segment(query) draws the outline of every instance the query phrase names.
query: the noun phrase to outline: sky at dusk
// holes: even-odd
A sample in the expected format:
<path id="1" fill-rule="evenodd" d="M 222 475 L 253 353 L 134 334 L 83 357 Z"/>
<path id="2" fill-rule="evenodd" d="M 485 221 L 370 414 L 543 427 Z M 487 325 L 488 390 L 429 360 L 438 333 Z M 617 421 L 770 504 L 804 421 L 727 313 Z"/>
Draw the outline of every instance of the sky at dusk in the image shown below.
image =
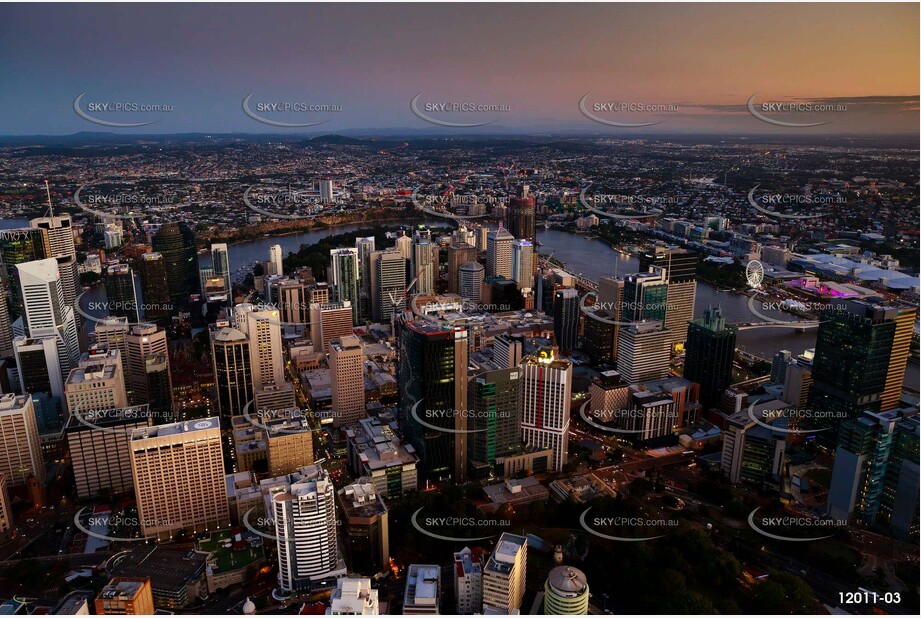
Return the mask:
<path id="1" fill-rule="evenodd" d="M 356 131 L 391 129 L 448 133 L 466 131 L 523 133 L 586 132 L 623 136 L 639 131 L 658 133 L 769 133 L 798 132 L 874 134 L 917 132 L 919 116 L 919 5 L 907 4 L 620 4 L 540 4 L 470 5 L 436 4 L 258 5 L 192 4 L 0 5 L 0 135 L 67 134 L 88 130 L 133 133 L 232 132 L 263 133 Z M 106 127 L 77 115 L 73 100 L 83 92 L 79 107 L 92 117 L 115 123 L 157 122 L 142 128 Z M 171 107 L 151 112 L 113 112 L 98 107 L 107 102 Z M 827 122 L 815 127 L 786 127 L 759 120 L 748 111 L 747 102 L 756 92 L 755 108 L 769 118 L 796 124 Z M 769 102 L 833 106 L 832 111 L 770 109 Z M 276 111 L 271 103 L 327 105 L 326 111 Z M 451 128 L 414 115 L 409 102 L 418 95 L 416 109 L 438 121 L 489 126 Z M 242 101 L 250 93 L 249 111 L 273 122 L 322 125 L 292 128 L 261 122 L 244 112 Z M 488 105 L 484 111 L 446 112 L 438 103 Z M 658 123 L 641 128 L 616 126 L 589 119 L 578 104 L 587 95 L 582 107 L 597 118 L 623 124 Z M 595 107 L 611 102 L 632 104 L 632 108 Z"/>

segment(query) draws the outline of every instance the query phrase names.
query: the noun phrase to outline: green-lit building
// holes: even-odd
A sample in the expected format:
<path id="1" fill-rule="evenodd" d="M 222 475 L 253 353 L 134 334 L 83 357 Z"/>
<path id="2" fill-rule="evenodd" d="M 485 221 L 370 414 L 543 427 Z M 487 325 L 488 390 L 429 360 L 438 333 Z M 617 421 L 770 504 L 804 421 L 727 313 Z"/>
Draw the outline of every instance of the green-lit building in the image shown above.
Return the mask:
<path id="1" fill-rule="evenodd" d="M 485 364 L 472 375 L 468 391 L 468 407 L 470 414 L 468 421 L 468 448 L 471 473 L 479 479 L 502 475 L 495 468 L 497 458 L 515 455 L 520 449 L 519 439 L 520 411 L 520 370 L 517 366 L 512 368 L 499 368 Z"/>
<path id="2" fill-rule="evenodd" d="M 896 328 L 897 308 L 880 305 L 868 300 L 847 301 L 844 307 L 823 312 L 818 330 L 812 373 L 813 384 L 810 391 L 808 407 L 819 413 L 817 423 L 822 418 L 836 419 L 834 413 L 839 413 L 844 417 L 855 418 L 864 411 L 880 411 L 880 398 L 885 389 Z M 824 432 L 833 436 L 835 432 Z"/>

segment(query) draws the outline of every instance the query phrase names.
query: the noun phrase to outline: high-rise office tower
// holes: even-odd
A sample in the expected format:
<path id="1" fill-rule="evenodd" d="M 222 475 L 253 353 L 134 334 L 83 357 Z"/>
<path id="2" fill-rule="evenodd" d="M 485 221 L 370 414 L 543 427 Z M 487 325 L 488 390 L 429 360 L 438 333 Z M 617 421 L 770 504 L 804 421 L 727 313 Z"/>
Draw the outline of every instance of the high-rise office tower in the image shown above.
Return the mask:
<path id="1" fill-rule="evenodd" d="M 469 464 L 471 469 L 477 471 L 477 477 L 488 477 L 494 475 L 497 458 L 513 454 L 520 445 L 519 428 L 521 417 L 520 399 L 521 393 L 520 369 L 516 366 L 508 368 L 497 368 L 491 367 L 479 367 L 471 372 L 471 381 L 468 390 L 468 407 L 472 416 L 468 421 Z"/>
<path id="2" fill-rule="evenodd" d="M 358 338 L 353 335 L 331 340 L 328 361 L 332 386 L 332 406 L 335 414 L 334 419 L 334 426 L 338 427 L 353 424 L 365 416 L 364 377 L 364 354 Z"/>
<path id="3" fill-rule="evenodd" d="M 50 258 L 37 261 L 18 264 L 16 266 L 24 312 L 22 316 L 24 329 L 29 338 L 37 339 L 49 336 L 56 337 L 61 375 L 66 376 L 77 363 L 80 353 L 73 307 L 66 306 L 56 260 Z"/>
<path id="4" fill-rule="evenodd" d="M 4 453 L 0 460 L 0 473 L 6 480 L 9 486 L 25 485 L 33 474 L 40 484 L 44 484 L 45 470 L 43 462 L 38 428 L 32 398 L 24 395 L 5 394 L 0 396 L 0 452 Z"/>
<path id="5" fill-rule="evenodd" d="M 568 450 L 572 377 L 572 363 L 567 360 L 554 358 L 543 353 L 540 357 L 534 356 L 526 356 L 521 363 L 522 414 L 521 419 L 521 441 L 533 447 L 553 449 L 553 470 L 561 472 L 568 459 Z"/>
<path id="6" fill-rule="evenodd" d="M 41 229 L 43 233 L 45 244 L 45 257 L 54 257 L 57 261 L 64 291 L 65 305 L 73 306 L 79 290 L 79 276 L 77 268 L 77 256 L 75 246 L 71 216 L 67 214 L 54 216 L 52 212 L 51 216 L 32 219 L 29 223 L 31 227 Z M 79 326 L 80 318 L 78 313 L 76 317 Z"/>
<path id="7" fill-rule="evenodd" d="M 330 250 L 331 265 L 330 269 L 331 275 L 331 283 L 336 287 L 337 300 L 340 302 L 349 301 L 352 312 L 353 325 L 360 324 L 359 312 L 360 300 L 359 293 L 360 273 L 357 249 L 349 248 Z"/>
<path id="8" fill-rule="evenodd" d="M 897 376 L 900 384 L 904 373 L 904 366 L 889 368 L 898 326 L 899 308 L 878 303 L 875 299 L 845 301 L 845 306 L 822 312 L 818 329 L 812 375 L 813 383 L 809 398 L 809 407 L 815 410 L 839 412 L 848 417 L 856 417 L 864 411 L 880 411 L 882 395 L 890 382 L 890 374 Z"/>
<path id="9" fill-rule="evenodd" d="M 459 270 L 459 293 L 463 300 L 472 305 L 479 305 L 482 300 L 482 293 L 485 276 L 485 270 L 482 265 L 475 261 L 471 261 L 462 265 Z"/>
<path id="10" fill-rule="evenodd" d="M 918 317 L 918 311 L 917 307 L 899 306 L 895 318 L 896 326 L 891 349 L 889 363 L 886 375 L 885 386 L 880 398 L 880 410 L 888 410 L 899 406 L 904 378 L 911 342 L 914 325 Z"/>
<path id="11" fill-rule="evenodd" d="M 358 278 L 359 280 L 360 314 L 363 319 L 367 319 L 371 317 L 372 310 L 371 305 L 371 256 L 375 251 L 375 238 L 371 236 L 367 237 L 356 238 L 355 243 L 355 247 L 358 253 L 359 273 Z"/>
<path id="12" fill-rule="evenodd" d="M 765 481 L 780 473 L 783 464 L 786 445 L 786 434 L 756 423 L 751 416 L 766 421 L 787 405 L 783 402 L 776 401 L 751 409 L 744 409 L 727 418 L 724 427 L 720 467 L 722 475 L 732 484 L 743 483 L 761 490 L 765 488 Z M 774 422 L 785 423 L 786 419 L 782 418 Z M 777 428 L 783 430 L 787 426 L 782 424 Z"/>
<path id="13" fill-rule="evenodd" d="M 736 328 L 726 324 L 721 308 L 709 308 L 704 311 L 702 318 L 691 322 L 687 332 L 687 340 L 684 370 L 684 377 L 700 384 L 701 392 L 701 403 L 706 406 L 716 406 L 722 394 L 731 382 L 735 344 Z"/>
<path id="14" fill-rule="evenodd" d="M 58 354 L 57 338 L 52 336 L 46 336 L 38 338 L 18 337 L 13 340 L 13 347 L 20 384 L 21 392 L 30 394 L 45 393 L 63 400 L 64 379 L 67 377 L 61 374 L 61 366 Z"/>
<path id="15" fill-rule="evenodd" d="M 454 572 L 455 613 L 461 615 L 479 614 L 482 610 L 483 596 L 483 573 L 486 557 L 482 548 L 478 547 L 471 548 L 466 547 L 460 551 L 454 553 Z"/>
<path id="16" fill-rule="evenodd" d="M 673 345 L 681 344 L 686 340 L 688 323 L 694 319 L 696 291 L 696 271 L 699 258 L 697 253 L 683 249 L 656 246 L 654 250 L 641 255 L 639 259 L 640 272 L 648 272 L 651 265 L 663 268 L 665 277 L 668 281 L 667 305 L 665 315 L 665 327 L 672 332 Z"/>
<path id="17" fill-rule="evenodd" d="M 148 356 L 145 360 L 145 367 L 148 405 L 157 423 L 170 423 L 176 420 L 173 409 L 171 372 L 168 357 L 164 354 Z"/>
<path id="18" fill-rule="evenodd" d="M 95 344 L 81 356 L 78 366 L 71 370 L 64 384 L 64 396 L 67 408 L 71 414 L 85 415 L 96 411 L 127 407 L 128 401 L 125 386 L 125 379 L 119 351 Z"/>
<path id="19" fill-rule="evenodd" d="M 534 263 L 534 247 L 530 240 L 523 239 L 519 239 L 512 242 L 512 260 L 511 277 L 517 284 L 519 288 L 528 289 L 533 288 L 534 274 L 535 270 Z"/>
<path id="20" fill-rule="evenodd" d="M 496 230 L 490 231 L 487 236 L 486 276 L 491 277 L 502 276 L 509 280 L 512 280 L 512 247 L 515 237 L 501 226 Z"/>
<path id="21" fill-rule="evenodd" d="M 281 245 L 276 244 L 269 247 L 269 264 L 271 265 L 270 272 L 264 273 L 267 275 L 271 274 L 280 275 L 284 275 L 283 260 L 284 255 Z"/>
<path id="22" fill-rule="evenodd" d="M 275 285 L 273 296 L 275 300 L 275 306 L 280 310 L 280 318 L 286 333 L 292 332 L 302 335 L 309 320 L 309 304 L 306 287 L 300 280 L 285 278 L 278 281 Z"/>
<path id="23" fill-rule="evenodd" d="M 536 242 L 536 198 L 530 194 L 528 186 L 523 184 L 519 189 L 516 195 L 511 197 L 506 212 L 506 227 L 515 238 L 529 240 L 532 244 Z"/>
<path id="24" fill-rule="evenodd" d="M 156 536 L 158 541 L 169 539 L 179 532 L 200 533 L 226 528 L 230 525 L 229 509 L 226 493 L 219 418 L 210 418 L 132 430 L 129 445 L 130 460 L 142 536 Z"/>
<path id="25" fill-rule="evenodd" d="M 623 288 L 622 316 L 624 321 L 640 322 L 645 321 L 662 321 L 664 325 L 668 303 L 668 280 L 663 269 L 654 266 L 650 272 L 640 273 L 629 275 L 625 278 Z"/>
<path id="26" fill-rule="evenodd" d="M 495 336 L 493 347 L 493 360 L 499 368 L 517 368 L 521 361 L 523 348 L 522 337 L 505 334 Z"/>
<path id="27" fill-rule="evenodd" d="M 919 440 L 921 440 L 921 430 L 918 415 L 905 416 L 896 424 L 877 515 L 877 522 L 888 524 L 893 536 L 901 540 L 906 540 L 918 533 L 919 511 L 919 497 L 916 489 L 919 485 L 919 475 L 921 471 L 919 464 Z"/>
<path id="28" fill-rule="evenodd" d="M 65 438 L 72 463 L 78 500 L 96 499 L 103 495 L 118 495 L 133 490 L 133 483 L 128 446 L 131 430 L 149 426 L 150 413 L 147 405 L 98 411 L 70 417 L 64 432 Z M 91 426 L 102 428 L 98 430 Z"/>
<path id="29" fill-rule="evenodd" d="M 811 361 L 801 357 L 797 359 L 793 359 L 786 365 L 784 377 L 784 387 L 782 395 L 782 400 L 800 409 L 805 409 L 807 405 L 809 392 L 812 384 L 812 365 Z"/>
<path id="30" fill-rule="evenodd" d="M 211 246 L 212 268 L 215 277 L 220 277 L 224 279 L 224 287 L 228 296 L 228 304 L 232 304 L 233 300 L 230 263 L 229 260 L 229 252 L 227 244 L 223 243 L 213 243 Z"/>
<path id="31" fill-rule="evenodd" d="M 132 323 L 137 323 L 139 319 L 139 306 L 135 289 L 135 280 L 133 271 L 128 264 L 114 264 L 107 267 L 104 279 L 107 301 L 106 305 L 109 316 L 126 317 Z"/>
<path id="32" fill-rule="evenodd" d="M 159 378 L 150 374 L 147 360 L 152 357 L 162 357 L 166 360 L 167 378 L 169 373 L 167 332 L 154 324 L 146 323 L 132 325 L 124 340 L 128 358 L 128 369 L 126 380 L 128 387 L 130 402 L 134 405 L 150 403 L 154 393 L 150 380 Z M 157 402 L 158 407 L 164 406 L 165 402 Z"/>
<path id="33" fill-rule="evenodd" d="M 227 420 L 242 413 L 246 404 L 252 400 L 254 391 L 248 338 L 244 333 L 234 328 L 226 327 L 211 333 L 211 353 L 214 370 L 217 395 L 216 399 L 218 415 Z"/>
<path id="34" fill-rule="evenodd" d="M 9 315 L 11 323 L 22 314 L 23 306 L 19 276 L 18 265 L 47 259 L 45 242 L 42 231 L 37 228 L 16 228 L 0 230 L 0 256 L 4 268 L 0 276 L 0 281 L 3 285 L 2 291 L 8 302 Z M 11 332 L 9 336 L 11 342 L 12 336 Z"/>
<path id="35" fill-rule="evenodd" d="M 313 439 L 311 427 L 305 418 L 277 418 L 271 420 L 263 421 L 267 460 L 268 473 L 270 477 L 274 477 L 292 473 L 304 466 L 314 463 Z"/>
<path id="36" fill-rule="evenodd" d="M 274 520 L 279 570 L 279 587 L 285 592 L 314 589 L 321 586 L 325 581 L 345 574 L 344 564 L 339 558 L 336 529 L 335 489 L 328 473 L 317 464 L 302 468 L 299 472 L 271 481 L 267 488 L 269 493 L 266 510 Z"/>
<path id="37" fill-rule="evenodd" d="M 521 608 L 526 585 L 527 557 L 528 542 L 526 537 L 504 532 L 500 537 L 493 552 L 490 556 L 483 571 L 483 613 L 510 614 Z"/>
<path id="38" fill-rule="evenodd" d="M 170 290 L 167 277 L 167 265 L 161 253 L 156 252 L 141 254 L 138 264 L 138 271 L 141 284 L 141 291 L 144 308 L 144 319 L 150 322 L 154 322 L 162 325 L 169 320 L 172 307 L 171 303 Z"/>
<path id="39" fill-rule="evenodd" d="M 452 478 L 456 483 L 466 480 L 467 464 L 467 416 L 458 412 L 467 407 L 467 372 L 468 344 L 466 328 L 443 326 L 421 319 L 415 320 L 405 311 L 397 325 L 399 358 L 398 383 L 400 398 L 399 420 L 406 438 L 414 447 L 420 458 L 422 479 L 429 480 Z M 439 426 L 454 431 L 439 431 Z"/>
<path id="40" fill-rule="evenodd" d="M 0 273 L 0 358 L 4 358 L 8 356 L 12 349 L 13 334 L 12 327 L 12 322 L 10 316 L 10 308 L 8 304 L 8 295 L 6 292 L 3 277 L 3 273 Z"/>
<path id="41" fill-rule="evenodd" d="M 404 234 L 398 237 L 395 241 L 395 247 L 400 253 L 403 258 L 409 263 L 413 260 L 413 245 L 412 238 Z"/>
<path id="42" fill-rule="evenodd" d="M 271 386 L 278 386 L 284 384 L 284 364 L 279 311 L 274 308 L 260 311 L 251 311 L 246 314 L 247 331 L 249 341 L 250 363 L 250 368 L 253 374 L 253 389 L 258 391 Z"/>
<path id="43" fill-rule="evenodd" d="M 664 378 L 668 376 L 671 346 L 671 333 L 663 327 L 661 320 L 651 322 L 639 322 L 622 326 L 619 333 L 616 369 L 628 383 L 635 384 Z"/>
<path id="44" fill-rule="evenodd" d="M 0 472 L 0 538 L 7 538 L 14 526 L 11 508 L 11 503 L 8 488 L 8 481 L 4 475 Z"/>
<path id="45" fill-rule="evenodd" d="M 467 263 L 473 261 L 475 262 L 477 257 L 477 251 L 475 247 L 465 243 L 451 244 L 447 249 L 447 291 L 450 293 L 460 293 L 460 268 Z"/>
<path id="46" fill-rule="evenodd" d="M 579 299 L 578 290 L 571 288 L 556 291 L 554 298 L 553 312 L 554 324 L 554 333 L 557 344 L 563 353 L 568 353 L 576 348 L 578 344 L 578 332 L 580 316 Z"/>
<path id="47" fill-rule="evenodd" d="M 173 308 L 172 311 L 177 311 L 188 304 L 190 295 L 198 289 L 198 276 L 196 242 L 194 232 L 184 223 L 170 222 L 162 225 L 158 232 L 153 236 L 152 242 L 154 251 L 161 253 L 164 259 L 168 287 Z"/>
<path id="48" fill-rule="evenodd" d="M 370 292 L 371 296 L 372 318 L 375 322 L 389 323 L 392 316 L 401 312 L 406 309 L 406 261 L 398 250 L 390 249 L 385 251 L 374 251 L 369 258 Z"/>
<path id="49" fill-rule="evenodd" d="M 587 615 L 589 607 L 589 588 L 586 577 L 582 571 L 576 568 L 562 565 L 551 569 L 544 587 L 544 615 Z"/>
<path id="50" fill-rule="evenodd" d="M 420 294 L 432 294 L 435 290 L 435 285 L 438 275 L 438 268 L 437 245 L 432 242 L 430 230 L 421 227 L 414 231 L 412 249 L 411 275 L 417 281 L 412 292 Z"/>
<path id="51" fill-rule="evenodd" d="M 867 525 L 889 523 L 893 518 L 893 509 L 899 496 L 899 489 L 903 489 L 910 500 L 905 510 L 908 517 L 901 517 L 917 524 L 918 416 L 905 416 L 900 409 L 877 413 L 864 411 L 859 417 L 844 421 L 838 429 L 838 443 L 829 493 L 828 513 L 833 519 L 846 520 L 854 518 Z"/>
<path id="52" fill-rule="evenodd" d="M 389 513 L 381 495 L 377 493 L 374 485 L 363 479 L 338 491 L 338 498 L 343 517 L 344 529 L 342 534 L 351 558 L 350 565 L 351 570 L 363 573 L 377 573 L 388 566 L 390 555 L 389 530 Z"/>
<path id="53" fill-rule="evenodd" d="M 311 337 L 315 350 L 330 352 L 330 342 L 334 339 L 354 334 L 352 325 L 353 315 L 351 304 L 349 301 L 323 304 L 312 303 L 310 307 L 310 315 Z"/>

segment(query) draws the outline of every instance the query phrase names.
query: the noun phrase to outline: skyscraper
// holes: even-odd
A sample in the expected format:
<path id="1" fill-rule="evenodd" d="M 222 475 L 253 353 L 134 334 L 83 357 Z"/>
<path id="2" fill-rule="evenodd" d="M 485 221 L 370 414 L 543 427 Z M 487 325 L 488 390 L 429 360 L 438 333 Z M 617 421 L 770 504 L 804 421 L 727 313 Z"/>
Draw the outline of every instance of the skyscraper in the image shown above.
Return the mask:
<path id="1" fill-rule="evenodd" d="M 351 304 L 348 300 L 344 302 L 329 303 L 323 304 L 313 302 L 310 306 L 310 322 L 312 342 L 316 351 L 330 352 L 330 342 L 335 339 L 353 334 L 352 322 L 353 314 Z"/>
<path id="2" fill-rule="evenodd" d="M 455 613 L 461 615 L 479 614 L 482 610 L 483 596 L 483 571 L 486 557 L 482 548 L 478 547 L 471 548 L 466 547 L 460 551 L 454 553 L 454 588 L 456 607 Z"/>
<path id="3" fill-rule="evenodd" d="M 369 269 L 372 318 L 375 322 L 389 322 L 393 314 L 402 312 L 406 307 L 406 261 L 397 249 L 390 249 L 385 251 L 374 251 L 369 258 L 370 265 Z"/>
<path id="4" fill-rule="evenodd" d="M 664 269 L 652 267 L 651 271 L 629 275 L 625 278 L 623 288 L 622 317 L 624 321 L 638 322 L 655 320 L 665 322 L 667 313 L 669 284 Z"/>
<path id="5" fill-rule="evenodd" d="M 0 460 L 0 473 L 10 486 L 25 484 L 33 474 L 40 484 L 44 483 L 45 473 L 35 412 L 31 397 L 11 394 L 0 395 L 0 453 L 4 453 Z"/>
<path id="6" fill-rule="evenodd" d="M 134 406 L 147 403 L 154 404 L 152 398 L 157 391 L 149 380 L 161 377 L 150 374 L 147 360 L 153 357 L 164 357 L 167 367 L 167 379 L 169 374 L 168 351 L 168 344 L 165 330 L 150 323 L 133 324 L 125 339 L 125 347 L 127 351 L 128 363 L 128 371 L 126 377 L 130 401 Z M 164 407 L 167 402 L 160 401 L 155 403 L 156 408 Z M 158 416 L 156 421 L 162 420 Z"/>
<path id="7" fill-rule="evenodd" d="M 331 282 L 336 288 L 337 298 L 339 302 L 349 301 L 352 312 L 353 325 L 360 324 L 359 310 L 360 306 L 359 286 L 360 282 L 360 273 L 358 255 L 358 250 L 353 248 L 342 248 L 330 250 L 331 265 L 330 269 L 331 275 Z"/>
<path id="8" fill-rule="evenodd" d="M 482 300 L 482 291 L 484 283 L 485 273 L 484 267 L 476 261 L 470 261 L 461 266 L 459 272 L 459 293 L 463 300 L 468 303 L 475 306 L 480 304 Z"/>
<path id="9" fill-rule="evenodd" d="M 899 406 L 914 325 L 918 317 L 918 307 L 904 306 L 899 306 L 895 318 L 896 326 L 891 349 L 884 390 L 880 398 L 880 410 L 888 410 Z"/>
<path id="10" fill-rule="evenodd" d="M 736 331 L 735 327 L 726 325 L 721 308 L 707 308 L 701 319 L 692 321 L 687 332 L 687 343 L 683 376 L 701 385 L 701 403 L 706 406 L 714 406 L 718 404 L 721 394 L 730 385 L 733 363 Z"/>
<path id="11" fill-rule="evenodd" d="M 836 307 L 822 313 L 817 335 L 812 375 L 813 383 L 809 397 L 809 407 L 826 413 L 832 411 L 854 418 L 864 411 L 880 411 L 882 395 L 886 390 L 890 369 L 890 362 L 897 331 L 898 308 L 881 304 L 875 299 L 847 300 L 842 308 Z M 893 371 L 897 376 L 899 368 L 894 366 Z M 903 376 L 904 364 L 901 370 Z"/>
<path id="12" fill-rule="evenodd" d="M 254 391 L 259 391 L 271 386 L 279 386 L 285 383 L 283 351 L 281 338 L 280 315 L 278 309 L 268 309 L 257 311 L 247 311 L 246 316 L 246 332 L 249 340 L 250 368 L 252 372 Z"/>
<path id="13" fill-rule="evenodd" d="M 511 277 L 517 284 L 519 288 L 530 289 L 533 287 L 534 275 L 534 247 L 530 240 L 522 239 L 518 239 L 512 242 L 512 260 Z"/>
<path id="14" fill-rule="evenodd" d="M 519 188 L 516 196 L 511 197 L 506 212 L 506 227 L 515 238 L 529 240 L 532 244 L 536 242 L 536 198 L 530 194 L 528 186 L 524 185 Z"/>
<path id="15" fill-rule="evenodd" d="M 616 369 L 628 383 L 633 384 L 660 379 L 668 377 L 671 345 L 671 333 L 663 327 L 661 320 L 651 322 L 638 322 L 622 326 L 619 332 Z"/>
<path id="16" fill-rule="evenodd" d="M 279 571 L 279 585 L 283 592 L 331 587 L 329 583 L 345 573 L 344 563 L 340 560 L 337 542 L 335 490 L 329 475 L 319 464 L 303 467 L 296 473 L 262 483 L 269 493 L 266 510 L 274 519 Z"/>
<path id="17" fill-rule="evenodd" d="M 459 293 L 459 272 L 461 267 L 468 262 L 477 260 L 477 252 L 476 248 L 465 242 L 450 244 L 447 249 L 447 262 L 446 266 L 447 282 L 447 291 L 450 293 Z"/>
<path id="18" fill-rule="evenodd" d="M 642 254 L 639 259 L 640 272 L 648 272 L 650 266 L 657 266 L 663 268 L 665 277 L 668 281 L 667 304 L 665 315 L 665 327 L 671 331 L 673 345 L 682 344 L 687 338 L 688 322 L 693 321 L 696 293 L 696 269 L 699 258 L 697 253 L 683 249 L 656 246 L 653 251 Z"/>
<path id="19" fill-rule="evenodd" d="M 55 337 L 57 344 L 61 375 L 66 377 L 76 365 L 80 354 L 73 308 L 66 306 L 56 260 L 51 258 L 42 260 L 18 264 L 16 266 L 24 312 L 22 316 L 25 331 L 30 338 L 37 339 L 49 336 Z"/>
<path id="20" fill-rule="evenodd" d="M 371 256 L 375 251 L 375 237 L 372 236 L 356 238 L 355 243 L 355 247 L 358 253 L 359 273 L 358 277 L 359 281 L 359 296 L 360 300 L 359 313 L 362 319 L 369 319 L 372 313 L 371 300 Z"/>
<path id="21" fill-rule="evenodd" d="M 41 229 L 43 233 L 45 245 L 45 257 L 54 257 L 57 261 L 64 291 L 65 304 L 72 307 L 78 294 L 79 284 L 79 276 L 77 268 L 77 256 L 75 246 L 71 216 L 66 214 L 56 216 L 52 216 L 32 219 L 29 223 L 31 227 Z M 80 316 L 75 315 L 78 325 L 80 325 Z"/>
<path id="22" fill-rule="evenodd" d="M 353 424 L 365 416 L 364 355 L 359 339 L 353 335 L 331 340 L 328 362 L 331 375 L 332 389 L 332 405 L 335 413 L 334 426 L 338 427 Z"/>
<path id="23" fill-rule="evenodd" d="M 144 320 L 162 325 L 169 320 L 170 314 L 172 308 L 171 303 L 170 290 L 167 278 L 167 266 L 162 254 L 157 252 L 143 254 L 138 261 L 138 271 L 141 283 L 141 288 L 144 310 Z"/>
<path id="24" fill-rule="evenodd" d="M 152 240 L 154 250 L 162 254 L 165 266 L 168 287 L 172 305 L 174 311 L 187 305 L 190 297 L 199 287 L 198 278 L 197 258 L 195 234 L 185 223 L 170 222 L 162 225 Z"/>
<path id="25" fill-rule="evenodd" d="M 130 460 L 142 536 L 154 536 L 160 541 L 169 539 L 181 531 L 188 533 L 202 533 L 230 526 L 229 508 L 226 493 L 219 418 L 210 418 L 132 430 L 129 445 Z"/>
<path id="26" fill-rule="evenodd" d="M 521 440 L 528 445 L 533 447 L 553 449 L 553 470 L 561 472 L 568 459 L 568 450 L 572 377 L 572 363 L 567 360 L 554 358 L 542 352 L 541 356 L 527 356 L 521 361 L 522 399 Z"/>
<path id="27" fill-rule="evenodd" d="M 471 381 L 468 390 L 468 408 L 471 412 L 471 418 L 468 422 L 469 436 L 469 464 L 471 469 L 477 471 L 477 477 L 488 477 L 494 475 L 497 458 L 512 454 L 520 446 L 519 429 L 521 418 L 520 398 L 521 394 L 521 371 L 517 366 L 500 368 L 493 365 L 479 367 L 471 372 Z"/>
<path id="28" fill-rule="evenodd" d="M 67 407 L 71 414 L 91 414 L 97 411 L 127 407 L 128 401 L 125 386 L 125 379 L 118 349 L 110 349 L 96 344 L 81 356 L 78 366 L 71 370 L 64 384 L 64 395 Z"/>
<path id="29" fill-rule="evenodd" d="M 61 366 L 58 354 L 57 338 L 53 336 L 46 336 L 38 338 L 29 338 L 24 336 L 13 339 L 13 348 L 19 375 L 21 392 L 30 394 L 47 393 L 63 401 L 63 382 L 66 376 L 61 374 Z"/>
<path id="30" fill-rule="evenodd" d="M 874 523 L 880 511 L 896 428 L 901 419 L 899 412 L 894 410 L 877 413 L 865 411 L 858 417 L 841 422 L 838 433 L 838 441 L 828 498 L 828 515 L 834 519 L 845 520 L 856 518 L 866 524 Z M 912 460 L 917 463 L 917 452 Z"/>
<path id="31" fill-rule="evenodd" d="M 227 244 L 223 243 L 213 243 L 211 246 L 212 268 L 215 277 L 220 277 L 224 279 L 224 288 L 227 292 L 228 296 L 228 304 L 232 304 L 233 300 L 230 263 L 229 260 L 229 252 Z"/>
<path id="32" fill-rule="evenodd" d="M 211 333 L 211 353 L 215 376 L 217 409 L 220 417 L 227 423 L 231 417 L 241 414 L 247 403 L 253 399 L 254 390 L 248 339 L 245 334 L 235 328 L 225 327 Z"/>
<path id="33" fill-rule="evenodd" d="M 399 353 L 398 382 L 400 397 L 399 421 L 406 438 L 414 447 L 420 458 L 422 477 L 430 482 L 451 477 L 456 483 L 466 480 L 467 464 L 467 416 L 456 412 L 467 407 L 467 363 L 468 347 L 466 328 L 445 326 L 421 319 L 413 319 L 406 311 L 398 324 L 398 349 Z M 450 431 L 439 431 L 441 427 Z"/>
<path id="34" fill-rule="evenodd" d="M 413 238 L 411 271 L 412 277 L 417 279 L 413 292 L 421 294 L 430 294 L 434 292 L 438 273 L 437 245 L 432 242 L 430 230 L 421 227 L 414 232 Z"/>
<path id="35" fill-rule="evenodd" d="M 528 542 L 526 537 L 503 532 L 496 544 L 494 551 L 490 556 L 483 571 L 483 613 L 511 614 L 513 610 L 520 610 L 525 592 L 526 582 Z"/>
<path id="36" fill-rule="evenodd" d="M 269 247 L 269 260 L 268 264 L 270 265 L 269 271 L 265 272 L 265 275 L 284 275 L 283 260 L 283 250 L 280 244 L 275 244 Z"/>
<path id="37" fill-rule="evenodd" d="M 389 522 L 389 513 L 382 496 L 376 492 L 374 485 L 364 479 L 345 487 L 337 492 L 344 522 L 343 538 L 351 558 L 350 569 L 362 573 L 375 573 L 388 567 L 390 555 Z"/>
<path id="38" fill-rule="evenodd" d="M 107 301 L 106 307 L 109 315 L 119 317 L 127 317 L 130 323 L 137 323 L 139 319 L 139 306 L 135 289 L 135 280 L 133 271 L 128 264 L 114 264 L 107 267 L 104 279 Z"/>
<path id="39" fill-rule="evenodd" d="M 509 280 L 513 279 L 512 274 L 512 247 L 515 237 L 501 226 L 496 230 L 490 231 L 487 236 L 486 276 L 491 277 L 502 276 Z"/>
<path id="40" fill-rule="evenodd" d="M 44 236 L 41 230 L 37 228 L 15 228 L 0 231 L 0 258 L 5 269 L 0 274 L 0 280 L 3 295 L 8 303 L 9 318 L 11 323 L 22 314 L 22 298 L 17 265 L 46 259 Z M 12 335 L 10 331 L 8 340 L 12 341 Z"/>
<path id="41" fill-rule="evenodd" d="M 572 288 L 555 291 L 553 308 L 554 332 L 557 344 L 563 353 L 568 353 L 576 348 L 578 344 L 578 333 L 580 314 L 578 290 Z"/>

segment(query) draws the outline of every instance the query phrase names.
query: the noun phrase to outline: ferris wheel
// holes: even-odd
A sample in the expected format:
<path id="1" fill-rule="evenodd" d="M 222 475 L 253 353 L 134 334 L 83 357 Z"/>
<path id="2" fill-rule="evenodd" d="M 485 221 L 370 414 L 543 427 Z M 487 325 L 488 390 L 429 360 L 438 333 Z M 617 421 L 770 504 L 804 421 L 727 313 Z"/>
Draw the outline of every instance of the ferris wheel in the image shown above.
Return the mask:
<path id="1" fill-rule="evenodd" d="M 764 278 L 764 268 L 761 262 L 757 260 L 751 260 L 746 267 L 746 279 L 750 287 L 756 289 L 760 288 Z"/>

